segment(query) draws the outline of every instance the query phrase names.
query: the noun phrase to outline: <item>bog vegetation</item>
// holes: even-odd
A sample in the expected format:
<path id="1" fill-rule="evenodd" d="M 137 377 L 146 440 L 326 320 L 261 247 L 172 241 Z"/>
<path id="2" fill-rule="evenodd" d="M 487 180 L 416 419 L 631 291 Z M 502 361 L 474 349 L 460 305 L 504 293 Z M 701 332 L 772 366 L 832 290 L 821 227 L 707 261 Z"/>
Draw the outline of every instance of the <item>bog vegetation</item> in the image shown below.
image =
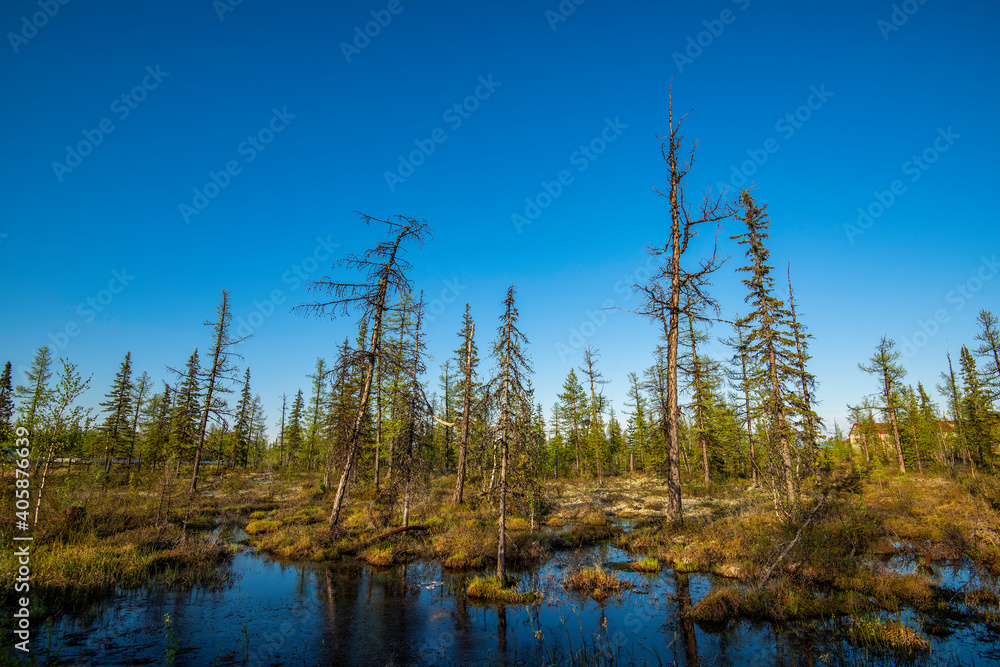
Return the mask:
<path id="1" fill-rule="evenodd" d="M 679 125 L 672 116 L 665 141 L 667 225 L 651 251 L 661 259 L 659 271 L 634 288 L 643 299 L 639 313 L 663 334 L 649 367 L 608 378 L 597 349 L 587 348 L 580 368 L 569 368 L 554 406 L 535 401 L 529 331 L 520 330 L 515 285 L 507 286 L 495 304 L 467 304 L 455 332 L 454 353 L 431 372 L 426 355 L 424 296 L 410 284 L 411 265 L 432 233 L 426 221 L 400 216 L 384 220 L 361 216 L 386 236 L 365 253 L 338 261 L 353 276 L 345 282 L 313 282 L 314 301 L 298 307 L 306 316 L 354 318 L 358 329 L 283 399 L 280 415 L 265 416 L 249 363 L 240 356 L 226 290 L 206 327 L 205 346 L 155 380 L 126 354 L 98 412 L 80 408 L 78 401 L 91 382 L 76 365 L 40 347 L 24 377 L 15 378 L 9 361 L 0 379 L 0 442 L 4 443 L 3 511 L 28 525 L 34 536 L 33 583 L 41 591 L 101 591 L 108 587 L 217 581 L 230 550 L 218 536 L 228 526 L 243 527 L 252 545 L 282 557 L 323 561 L 352 555 L 379 567 L 414 558 L 433 558 L 452 568 L 490 568 L 495 574 L 470 585 L 468 596 L 493 601 L 532 602 L 535 594 L 507 588 L 506 564 L 536 562 L 554 549 L 611 539 L 635 553 L 634 570 L 710 571 L 731 580 L 687 611 L 695 620 L 723 622 L 740 616 L 779 620 L 807 616 L 851 615 L 848 638 L 863 646 L 899 645 L 911 653 L 927 644 L 909 628 L 875 621 L 871 614 L 905 605 L 927 610 L 951 604 L 918 573 L 903 576 L 877 570 L 878 556 L 909 550 L 927 563 L 962 556 L 984 571 L 1000 573 L 1000 484 L 995 472 L 1000 436 L 1000 328 L 990 310 L 979 312 L 977 336 L 943 359 L 938 387 L 909 382 L 897 345 L 887 337 L 872 342 L 872 357 L 855 361 L 871 378 L 870 393 L 851 406 L 850 434 L 817 416 L 807 328 L 798 315 L 789 271 L 777 272 L 767 244 L 771 230 L 766 206 L 745 190 L 735 200 L 707 197 L 689 205 L 683 185 L 694 158 L 685 159 Z M 721 225 L 746 251 L 735 273 L 747 289 L 744 313 L 724 313 L 711 295 L 709 278 L 725 272 L 721 257 L 690 257 L 689 243 L 704 224 Z M 601 598 L 622 589 L 614 573 L 599 569 L 573 571 L 564 583 Z M 961 603 L 995 626 L 998 622 L 996 592 L 969 589 Z M 608 381 L 627 383 L 629 400 L 620 413 L 611 409 L 601 390 Z M 16 491 L 17 460 L 27 451 L 29 442 L 26 495 Z M 14 568 L 9 549 L 0 557 L 4 591 L 11 591 Z M 710 335 L 724 338 L 730 356 L 712 359 L 706 352 Z M 623 534 L 609 518 L 636 516 L 638 527 Z M 540 531 L 545 524 L 569 524 L 565 532 Z"/>

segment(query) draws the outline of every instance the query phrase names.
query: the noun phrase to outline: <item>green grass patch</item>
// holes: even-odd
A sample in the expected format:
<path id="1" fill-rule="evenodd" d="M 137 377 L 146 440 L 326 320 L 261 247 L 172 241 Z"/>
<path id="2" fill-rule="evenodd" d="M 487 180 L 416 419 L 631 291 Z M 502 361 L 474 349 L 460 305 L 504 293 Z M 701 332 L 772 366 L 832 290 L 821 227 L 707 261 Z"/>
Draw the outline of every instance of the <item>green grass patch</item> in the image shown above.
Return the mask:
<path id="1" fill-rule="evenodd" d="M 475 577 L 471 582 L 467 590 L 467 596 L 471 599 L 485 602 L 509 604 L 532 604 L 540 598 L 536 592 L 519 592 L 504 586 L 497 576 L 490 576 L 485 578 Z"/>
<path id="2" fill-rule="evenodd" d="M 268 533 L 276 531 L 282 525 L 280 521 L 273 519 L 261 519 L 259 520 L 250 521 L 245 528 L 246 535 L 255 535 L 263 533 Z"/>
<path id="3" fill-rule="evenodd" d="M 641 560 L 631 561 L 628 565 L 633 571 L 648 573 L 655 573 L 659 571 L 660 567 L 660 563 L 658 559 L 654 558 L 646 558 Z"/>
<path id="4" fill-rule="evenodd" d="M 188 519 L 187 524 L 187 529 L 195 531 L 205 531 L 212 530 L 217 525 L 213 518 L 206 516 L 193 516 Z"/>

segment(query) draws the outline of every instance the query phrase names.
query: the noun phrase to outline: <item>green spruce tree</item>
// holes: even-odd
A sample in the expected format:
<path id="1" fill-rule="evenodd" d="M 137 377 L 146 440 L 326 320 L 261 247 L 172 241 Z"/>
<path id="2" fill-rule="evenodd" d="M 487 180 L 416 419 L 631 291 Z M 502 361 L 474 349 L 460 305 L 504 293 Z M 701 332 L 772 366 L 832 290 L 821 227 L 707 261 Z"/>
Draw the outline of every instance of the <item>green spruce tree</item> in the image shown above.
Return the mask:
<path id="1" fill-rule="evenodd" d="M 253 413 L 253 399 L 250 386 L 250 368 L 245 369 L 244 381 L 236 411 L 236 417 L 232 437 L 232 442 L 230 462 L 233 467 L 246 467 L 249 461 Z"/>
<path id="2" fill-rule="evenodd" d="M 107 415 L 101 430 L 104 441 L 104 465 L 105 473 L 110 472 L 112 459 L 123 452 L 125 444 L 133 440 L 129 432 L 132 414 L 133 394 L 134 387 L 131 378 L 132 370 L 131 355 L 129 351 L 120 366 L 109 391 L 106 395 L 106 400 L 99 404 Z"/>
<path id="3" fill-rule="evenodd" d="M 968 348 L 963 345 L 960 354 L 960 363 L 963 385 L 961 407 L 967 447 L 971 455 L 981 468 L 988 463 L 992 464 L 992 446 L 990 436 L 990 428 L 991 416 L 989 406 L 988 393 L 980 377 L 974 357 Z"/>
<path id="4" fill-rule="evenodd" d="M 575 456 L 574 465 L 574 471 L 579 475 L 582 471 L 584 438 L 584 425 L 587 419 L 587 396 L 576 374 L 575 370 L 571 368 L 567 377 L 562 386 L 562 391 L 557 395 L 556 414 L 555 419 L 568 440 L 568 444 Z"/>
<path id="5" fill-rule="evenodd" d="M 12 379 L 12 366 L 10 361 L 7 361 L 0 379 L 0 443 L 8 443 L 13 437 L 13 417 L 15 406 L 13 398 Z"/>
<path id="6" fill-rule="evenodd" d="M 515 290 L 512 284 L 503 303 L 504 309 L 497 332 L 497 338 L 493 344 L 491 354 L 496 363 L 495 374 L 489 383 L 488 392 L 496 398 L 497 418 L 495 429 L 498 439 L 500 454 L 497 576 L 501 583 L 506 581 L 506 533 L 505 529 L 511 440 L 515 438 L 519 428 L 519 415 L 530 414 L 531 404 L 527 390 L 532 369 L 530 359 L 524 349 L 529 342 L 517 326 L 519 315 L 515 302 Z"/>
<path id="7" fill-rule="evenodd" d="M 304 443 L 304 436 L 303 421 L 305 409 L 303 391 L 299 389 L 292 404 L 285 427 L 286 462 L 289 468 L 293 467 L 297 459 L 301 456 Z"/>
<path id="8" fill-rule="evenodd" d="M 469 443 L 474 395 L 477 390 L 476 371 L 479 361 L 477 348 L 474 341 L 475 323 L 471 315 L 469 305 L 467 302 L 461 329 L 458 334 L 463 342 L 455 352 L 461 380 L 457 397 L 462 406 L 460 440 L 459 445 L 456 478 L 456 485 L 453 500 L 455 505 L 463 503 L 464 489 L 468 459 Z"/>
<path id="9" fill-rule="evenodd" d="M 648 402 L 635 372 L 629 372 L 628 377 L 628 390 L 626 406 L 632 408 L 627 425 L 629 440 L 629 473 L 635 473 L 637 453 L 641 465 L 643 464 L 648 447 L 649 438 L 647 421 L 648 415 Z"/>
<path id="10" fill-rule="evenodd" d="M 190 357 L 184 371 L 173 370 L 180 378 L 180 383 L 172 393 L 173 403 L 171 411 L 171 426 L 170 443 L 167 458 L 176 457 L 182 459 L 193 455 L 193 451 L 198 435 L 198 422 L 201 397 L 200 365 L 197 347 Z"/>
<path id="11" fill-rule="evenodd" d="M 978 315 L 977 321 L 980 326 L 980 330 L 974 338 L 981 343 L 973 352 L 984 362 L 984 369 L 982 375 L 984 388 L 988 393 L 988 399 L 992 404 L 1000 399 L 1000 327 L 998 327 L 998 318 L 988 310 L 982 309 Z"/>
<path id="12" fill-rule="evenodd" d="M 899 351 L 895 349 L 895 341 L 883 336 L 867 366 L 859 364 L 859 369 L 875 377 L 879 383 L 880 394 L 882 403 L 880 407 L 890 422 L 892 436 L 900 473 L 906 473 L 906 468 L 898 422 L 897 407 L 901 380 L 906 375 L 906 370 L 899 362 L 901 355 Z"/>
<path id="13" fill-rule="evenodd" d="M 733 237 L 747 247 L 746 254 L 749 263 L 738 270 L 748 274 L 742 281 L 748 290 L 746 301 L 753 309 L 737 323 L 746 330 L 746 353 L 752 373 L 750 380 L 754 386 L 760 387 L 763 398 L 762 412 L 765 419 L 766 437 L 770 450 L 768 458 L 770 465 L 774 499 L 778 510 L 789 516 L 797 506 L 797 477 L 793 468 L 792 439 L 789 417 L 794 413 L 793 392 L 790 387 L 796 377 L 794 337 L 791 331 L 790 313 L 774 294 L 775 286 L 771 272 L 774 267 L 768 264 L 770 252 L 765 243 L 769 235 L 769 220 L 765 206 L 758 206 L 748 191 L 744 190 L 741 195 L 742 211 L 739 217 L 746 225 L 746 233 Z"/>
<path id="14" fill-rule="evenodd" d="M 26 372 L 26 384 L 15 387 L 15 396 L 20 400 L 20 413 L 19 424 L 27 428 L 34 435 L 44 423 L 41 418 L 49 408 L 54 395 L 53 389 L 49 385 L 52 375 L 52 358 L 48 346 L 42 346 L 36 352 L 29 368 Z"/>

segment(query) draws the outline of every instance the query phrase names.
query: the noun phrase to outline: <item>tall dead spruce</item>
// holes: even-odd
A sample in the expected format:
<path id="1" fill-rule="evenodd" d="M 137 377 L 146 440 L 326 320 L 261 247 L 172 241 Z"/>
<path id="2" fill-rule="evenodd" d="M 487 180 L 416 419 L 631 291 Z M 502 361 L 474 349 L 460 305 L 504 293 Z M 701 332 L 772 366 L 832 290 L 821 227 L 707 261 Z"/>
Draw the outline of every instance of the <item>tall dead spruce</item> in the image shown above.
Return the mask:
<path id="1" fill-rule="evenodd" d="M 383 220 L 359 213 L 365 224 L 376 222 L 387 226 L 390 239 L 382 242 L 358 256 L 352 254 L 339 260 L 334 264 L 361 273 L 362 281 L 354 283 L 337 281 L 327 277 L 309 283 L 309 290 L 328 294 L 331 300 L 298 305 L 293 309 L 310 315 L 331 317 L 344 316 L 352 311 L 359 312 L 362 320 L 370 326 L 369 343 L 366 349 L 356 351 L 364 376 L 354 424 L 348 437 L 347 454 L 329 518 L 330 528 L 338 524 L 349 478 L 358 456 L 361 434 L 372 386 L 376 362 L 393 363 L 382 355 L 381 340 L 384 319 L 395 296 L 411 292 L 411 284 L 406 274 L 412 267 L 403 257 L 407 244 L 422 245 L 425 238 L 431 237 L 431 231 L 426 222 L 399 215 Z"/>
<path id="2" fill-rule="evenodd" d="M 678 385 L 678 345 L 682 318 L 707 319 L 698 314 L 708 308 L 718 314 L 718 304 L 707 292 L 710 275 L 721 267 L 725 260 L 719 258 L 715 245 L 710 257 L 701 259 L 696 270 L 687 269 L 682 264 L 682 258 L 688 250 L 691 240 L 697 236 L 697 227 L 705 223 L 720 222 L 732 215 L 732 206 L 719 195 L 713 197 L 710 191 L 705 194 L 695 215 L 684 196 L 684 180 L 694 163 L 694 143 L 686 159 L 681 158 L 682 138 L 680 130 L 684 117 L 674 124 L 671 100 L 669 112 L 669 131 L 667 137 L 661 137 L 661 153 L 669 171 L 666 191 L 654 187 L 654 191 L 669 201 L 669 238 L 663 246 L 649 247 L 649 253 L 665 259 L 648 282 L 634 286 L 644 300 L 638 313 L 651 318 L 663 327 L 663 336 L 666 341 L 666 412 L 664 416 L 668 467 L 668 515 L 674 523 L 682 522 L 681 502 Z"/>

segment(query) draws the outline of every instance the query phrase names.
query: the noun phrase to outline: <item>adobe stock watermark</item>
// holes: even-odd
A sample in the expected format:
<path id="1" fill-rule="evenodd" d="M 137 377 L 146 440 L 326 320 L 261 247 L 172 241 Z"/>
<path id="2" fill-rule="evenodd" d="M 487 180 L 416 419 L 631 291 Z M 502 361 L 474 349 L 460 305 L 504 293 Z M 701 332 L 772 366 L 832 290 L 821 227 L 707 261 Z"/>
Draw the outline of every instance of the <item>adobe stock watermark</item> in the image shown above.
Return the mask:
<path id="1" fill-rule="evenodd" d="M 372 10 L 370 14 L 373 20 L 366 22 L 363 27 L 359 25 L 354 27 L 354 34 L 351 43 L 342 41 L 339 46 L 348 64 L 352 63 L 352 58 L 357 55 L 370 45 L 372 40 L 379 36 L 383 29 L 387 28 L 395 16 L 399 15 L 405 8 L 401 0 L 390 0 L 384 9 Z"/>
<path id="2" fill-rule="evenodd" d="M 862 235 L 893 206 L 897 199 L 907 192 L 907 187 L 902 179 L 894 179 L 884 191 L 873 191 L 874 200 L 866 206 L 857 207 L 858 216 L 854 224 L 844 223 L 843 228 L 849 242 L 853 245 L 856 237 Z M 938 161 L 941 155 L 949 150 L 962 135 L 955 133 L 949 125 L 947 129 L 938 128 L 936 137 L 930 145 L 918 154 L 915 154 L 900 167 L 903 175 L 909 176 L 909 182 L 915 182 Z"/>
<path id="3" fill-rule="evenodd" d="M 632 299 L 635 294 L 632 286 L 648 281 L 658 268 L 658 257 L 650 254 L 645 264 L 638 267 L 630 273 L 624 275 L 612 286 L 616 297 L 605 299 L 597 309 L 586 311 L 582 320 L 577 325 L 569 326 L 567 340 L 555 343 L 555 349 L 562 362 L 586 348 L 590 338 L 607 323 L 609 315 Z"/>
<path id="4" fill-rule="evenodd" d="M 251 163 L 275 139 L 276 135 L 282 132 L 297 115 L 288 112 L 286 106 L 280 110 L 275 107 L 267 124 L 241 142 L 236 148 L 236 153 L 243 157 L 243 163 L 236 159 L 229 160 L 218 172 L 209 170 L 208 179 L 203 186 L 192 188 L 193 195 L 190 204 L 183 202 L 179 204 L 179 212 L 185 224 L 189 224 L 193 216 L 200 215 L 221 192 L 231 184 L 233 178 L 242 173 L 243 165 Z"/>
<path id="5" fill-rule="evenodd" d="M 65 156 L 63 162 L 53 161 L 51 165 L 57 180 L 61 183 L 66 175 L 71 173 L 82 164 L 84 158 L 92 154 L 95 148 L 103 143 L 104 139 L 116 129 L 115 121 L 110 117 L 100 119 L 95 128 L 82 130 L 83 139 L 72 145 L 65 145 Z M 119 95 L 110 103 L 110 111 L 120 121 L 127 119 L 140 103 L 146 100 L 149 93 L 156 89 L 165 78 L 169 76 L 169 72 L 162 72 L 158 63 L 155 67 L 149 66 L 145 68 L 146 73 L 142 80 L 130 90 Z"/>
<path id="6" fill-rule="evenodd" d="M 574 172 L 569 168 L 560 170 L 552 181 L 541 180 L 541 189 L 533 196 L 525 197 L 525 206 L 522 211 L 511 213 L 510 218 L 517 233 L 521 234 L 525 226 L 530 225 L 563 194 L 566 188 L 575 182 Z M 604 126 L 598 135 L 572 152 L 568 159 L 570 166 L 575 167 L 576 173 L 584 173 L 599 156 L 605 152 L 610 144 L 616 141 L 629 126 L 620 120 L 620 115 L 613 119 L 605 118 Z"/>
<path id="7" fill-rule="evenodd" d="M 11 31 L 6 34 L 15 54 L 19 53 L 20 49 L 38 34 L 39 30 L 45 27 L 59 12 L 61 7 L 69 4 L 70 0 L 39 0 L 37 4 L 41 10 L 29 16 L 22 16 L 20 28 L 17 33 Z"/>
<path id="8" fill-rule="evenodd" d="M 428 158 L 436 152 L 438 146 L 446 142 L 449 136 L 443 127 L 437 127 L 429 133 L 427 138 L 414 140 L 415 149 L 405 156 L 398 154 L 398 164 L 395 171 L 384 171 L 384 177 L 391 192 L 395 192 L 395 188 L 415 173 L 416 169 L 424 164 Z M 489 99 L 503 83 L 494 81 L 492 73 L 486 77 L 478 76 L 478 84 L 471 95 L 466 96 L 463 100 L 448 107 L 442 114 L 442 119 L 453 131 L 457 131 L 462 125 L 480 107 L 481 103 Z"/>
<path id="9" fill-rule="evenodd" d="M 883 41 L 888 41 L 891 34 L 899 30 L 904 25 L 905 25 L 911 16 L 917 13 L 921 6 L 925 4 L 928 0 L 904 0 L 901 4 L 891 4 L 892 11 L 887 19 L 878 19 L 876 25 L 883 37 Z"/>
<path id="10" fill-rule="evenodd" d="M 79 321 L 75 319 L 68 322 L 59 330 L 49 333 L 48 337 L 55 349 L 60 351 L 66 348 L 72 339 L 82 334 L 81 321 L 84 325 L 89 324 L 113 302 L 117 295 L 121 294 L 134 280 L 135 276 L 128 273 L 127 268 L 123 267 L 119 270 L 112 270 L 110 279 L 105 287 L 101 289 L 94 295 L 86 299 L 76 306 L 75 312 L 80 317 Z"/>
<path id="11" fill-rule="evenodd" d="M 460 295 L 468 289 L 468 285 L 460 282 L 458 276 L 454 276 L 450 279 L 443 280 L 443 286 L 438 296 L 428 302 L 426 306 L 426 318 L 428 322 L 433 322 L 444 313 L 449 305 L 455 303 Z"/>
<path id="12" fill-rule="evenodd" d="M 226 14 L 233 12 L 242 2 L 244 0 L 213 0 L 212 7 L 215 11 L 220 21 L 221 22 L 225 20 Z"/>
<path id="13" fill-rule="evenodd" d="M 810 86 L 809 94 L 804 103 L 777 119 L 773 129 L 786 141 L 790 140 L 834 94 L 826 89 L 825 83 L 818 86 Z M 741 188 L 747 183 L 749 178 L 768 162 L 770 156 L 778 152 L 783 145 L 773 136 L 765 140 L 759 148 L 747 149 L 746 153 L 749 159 L 745 160 L 738 165 L 734 164 L 730 165 L 730 175 L 727 183 L 717 182 L 716 187 L 719 192 L 724 192 L 727 187 Z"/>
<path id="14" fill-rule="evenodd" d="M 970 277 L 947 292 L 945 299 L 946 303 L 952 305 L 951 315 L 946 308 L 940 308 L 935 311 L 932 318 L 926 321 L 918 320 L 917 325 L 917 330 L 910 336 L 902 338 L 901 352 L 905 358 L 911 359 L 937 335 L 943 326 L 951 321 L 952 314 L 960 312 L 1000 271 L 1000 264 L 995 253 L 992 257 L 982 257 L 980 265 Z"/>
<path id="15" fill-rule="evenodd" d="M 720 12 L 718 18 L 701 21 L 705 29 L 694 35 L 687 36 L 685 52 L 673 51 L 672 58 L 679 73 L 683 73 L 685 67 L 691 64 L 705 52 L 723 33 L 727 26 L 735 22 L 737 14 L 727 7 Z M 750 0 L 730 0 L 741 11 L 745 11 L 750 5 Z"/>
<path id="16" fill-rule="evenodd" d="M 281 276 L 281 284 L 287 286 L 287 292 L 297 291 L 322 264 L 330 261 L 334 250 L 340 247 L 340 244 L 332 241 L 328 234 L 325 238 L 317 236 L 315 248 L 309 254 L 283 272 Z M 237 317 L 236 322 L 236 331 L 238 336 L 243 337 L 251 334 L 265 323 L 276 311 L 278 307 L 286 302 L 286 289 L 274 288 L 264 300 L 253 302 L 253 310 L 245 317 Z"/>
<path id="17" fill-rule="evenodd" d="M 544 16 L 554 32 L 560 24 L 564 22 L 575 12 L 577 7 L 583 4 L 587 0 L 561 0 L 555 10 L 550 9 L 545 11 Z"/>
<path id="18" fill-rule="evenodd" d="M 319 611 L 319 606 L 311 601 L 303 603 L 299 610 L 283 621 L 278 628 L 278 632 L 274 632 L 253 637 L 255 645 L 253 649 L 247 646 L 243 664 L 255 667 L 274 664 L 276 659 L 289 649 L 283 645 L 287 642 L 291 645 L 292 638 L 296 636 L 304 625 L 314 619 Z"/>

